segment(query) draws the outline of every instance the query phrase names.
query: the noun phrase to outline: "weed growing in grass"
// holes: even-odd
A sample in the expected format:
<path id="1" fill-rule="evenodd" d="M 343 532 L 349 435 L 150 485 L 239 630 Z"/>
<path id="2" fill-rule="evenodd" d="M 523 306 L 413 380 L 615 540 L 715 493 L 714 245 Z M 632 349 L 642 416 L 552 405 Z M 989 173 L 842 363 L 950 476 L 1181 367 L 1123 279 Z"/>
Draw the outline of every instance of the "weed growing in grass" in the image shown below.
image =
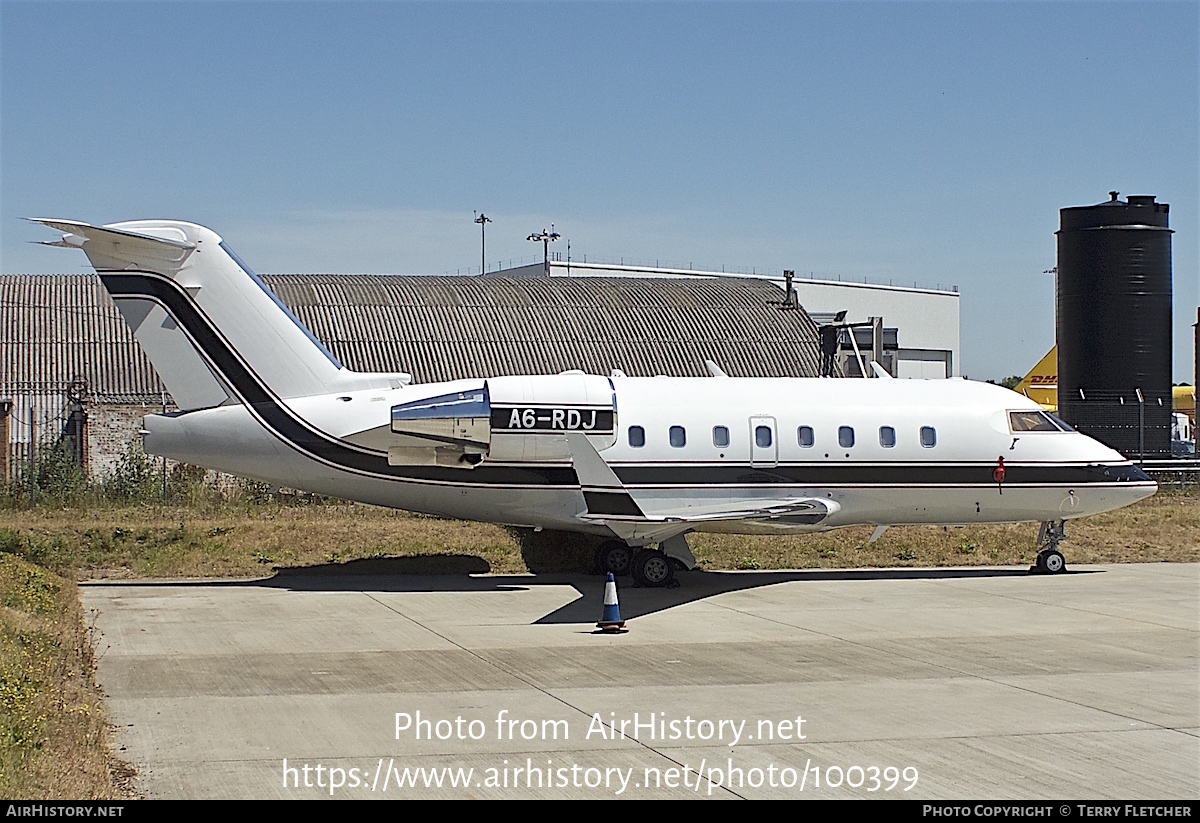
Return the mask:
<path id="1" fill-rule="evenodd" d="M 110 476 L 102 482 L 103 493 L 112 500 L 124 502 L 151 503 L 161 501 L 163 484 L 162 470 L 158 462 L 144 452 L 139 441 L 135 440 L 128 444 L 115 469 Z"/>
<path id="2" fill-rule="evenodd" d="M 83 469 L 75 458 L 73 446 L 70 441 L 63 440 L 48 448 L 43 447 L 39 452 L 41 458 L 36 468 L 37 475 L 35 479 L 38 489 L 38 496 L 44 503 L 57 506 L 76 505 L 85 501 L 89 492 L 89 484 Z"/>
<path id="3" fill-rule="evenodd" d="M 68 539 L 62 536 L 44 537 L 7 528 L 0 528 L 0 553 L 16 556 L 28 561 L 53 570 L 71 569 L 76 552 Z"/>

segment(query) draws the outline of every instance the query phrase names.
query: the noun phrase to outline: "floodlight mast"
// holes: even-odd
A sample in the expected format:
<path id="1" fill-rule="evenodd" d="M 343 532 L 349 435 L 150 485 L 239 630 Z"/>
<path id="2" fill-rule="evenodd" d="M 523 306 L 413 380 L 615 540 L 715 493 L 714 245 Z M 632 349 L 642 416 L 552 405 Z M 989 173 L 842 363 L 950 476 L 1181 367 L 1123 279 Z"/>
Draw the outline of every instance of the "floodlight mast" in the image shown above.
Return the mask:
<path id="1" fill-rule="evenodd" d="M 544 250 L 544 274 L 549 277 L 550 269 L 548 259 L 548 243 L 559 239 L 561 235 L 553 230 L 555 225 L 552 222 L 550 231 L 548 233 L 545 229 L 539 234 L 531 234 L 526 239 L 530 241 L 539 241 L 543 242 Z"/>
<path id="2" fill-rule="evenodd" d="M 485 273 L 486 261 L 486 255 L 485 232 L 486 223 L 493 221 L 484 214 L 476 212 L 476 216 L 473 222 L 481 226 L 481 275 Z"/>

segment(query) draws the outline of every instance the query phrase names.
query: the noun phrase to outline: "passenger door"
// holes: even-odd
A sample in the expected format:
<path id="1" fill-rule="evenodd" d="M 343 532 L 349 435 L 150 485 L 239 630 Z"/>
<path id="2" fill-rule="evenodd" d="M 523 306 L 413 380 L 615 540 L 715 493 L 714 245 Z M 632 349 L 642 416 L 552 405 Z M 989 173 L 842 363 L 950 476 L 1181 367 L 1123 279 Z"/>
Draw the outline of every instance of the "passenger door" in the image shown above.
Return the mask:
<path id="1" fill-rule="evenodd" d="M 778 449 L 776 425 L 775 418 L 764 416 L 749 417 L 749 428 L 751 451 L 751 465 L 755 467 L 770 468 L 776 466 L 778 461 Z"/>

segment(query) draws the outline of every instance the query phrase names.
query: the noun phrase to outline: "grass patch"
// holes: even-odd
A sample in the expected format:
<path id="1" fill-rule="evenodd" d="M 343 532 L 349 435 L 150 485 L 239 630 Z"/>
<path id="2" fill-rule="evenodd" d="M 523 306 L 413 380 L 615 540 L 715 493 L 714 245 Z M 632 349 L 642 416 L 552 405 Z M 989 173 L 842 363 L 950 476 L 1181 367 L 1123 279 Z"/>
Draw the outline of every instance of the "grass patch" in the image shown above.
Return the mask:
<path id="1" fill-rule="evenodd" d="M 492 525 L 454 521 L 353 504 L 297 505 L 269 501 L 262 503 L 200 507 L 138 505 L 0 510 L 0 550 L 65 574 L 78 574 L 88 577 L 175 578 L 180 577 L 260 577 L 278 569 L 343 565 L 367 559 L 422 557 L 434 555 L 470 555 L 482 559 L 485 571 L 508 573 L 529 571 L 522 553 L 524 544 L 537 543 L 535 554 L 553 557 L 556 551 L 542 538 Z"/>
<path id="2" fill-rule="evenodd" d="M 353 504 L 292 504 L 267 501 L 192 507 L 136 504 L 0 510 L 0 550 L 63 574 L 93 577 L 171 578 L 184 577 L 260 577 L 278 570 L 319 567 L 405 571 L 436 570 L 438 558 L 444 559 L 447 574 L 469 569 L 497 573 L 587 572 L 591 569 L 598 538 L 550 531 L 539 532 L 431 517 Z M 869 543 L 870 525 L 808 535 L 746 535 L 694 534 L 688 537 L 701 568 L 754 570 L 912 566 L 1021 565 L 1033 562 L 1038 524 L 957 527 L 891 527 L 876 543 Z M 1200 493 L 1164 492 L 1125 509 L 1069 523 L 1063 549 L 1069 563 L 1200 562 Z M 422 558 L 423 562 L 365 566 L 362 562 Z"/>
<path id="3" fill-rule="evenodd" d="M 132 775 L 128 767 L 109 755 L 107 716 L 94 680 L 92 648 L 74 583 L 6 552 L 0 555 L 0 797 L 28 799 L 128 799 L 134 796 L 127 784 Z"/>
<path id="4" fill-rule="evenodd" d="M 876 543 L 867 543 L 874 527 L 854 527 L 812 535 L 756 536 L 705 534 L 689 536 L 694 553 L 705 569 L 759 568 L 773 570 L 815 568 L 852 568 L 906 566 L 1026 565 L 1034 562 L 1038 523 L 953 528 L 925 526 L 890 527 Z M 1200 562 L 1200 493 L 1167 490 L 1127 508 L 1067 523 L 1067 540 L 1061 546 L 1069 565 L 1135 562 Z M 747 566 L 747 559 L 756 560 L 757 566 Z"/>

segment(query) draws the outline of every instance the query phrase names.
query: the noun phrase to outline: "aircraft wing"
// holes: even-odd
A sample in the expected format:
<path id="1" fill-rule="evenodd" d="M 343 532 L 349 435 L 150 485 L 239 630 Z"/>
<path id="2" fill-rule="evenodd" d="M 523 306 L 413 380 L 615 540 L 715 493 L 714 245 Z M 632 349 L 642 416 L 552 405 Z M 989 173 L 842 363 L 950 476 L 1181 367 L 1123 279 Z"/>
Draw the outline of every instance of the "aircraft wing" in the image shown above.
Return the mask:
<path id="1" fill-rule="evenodd" d="M 690 530 L 698 523 L 725 521 L 779 521 L 816 525 L 840 508 L 833 500 L 801 497 L 761 498 L 737 498 L 699 505 L 665 504 L 634 492 L 625 486 L 582 433 L 566 433 L 566 437 L 588 509 L 580 519 L 603 523 L 623 539 L 664 540 Z"/>

